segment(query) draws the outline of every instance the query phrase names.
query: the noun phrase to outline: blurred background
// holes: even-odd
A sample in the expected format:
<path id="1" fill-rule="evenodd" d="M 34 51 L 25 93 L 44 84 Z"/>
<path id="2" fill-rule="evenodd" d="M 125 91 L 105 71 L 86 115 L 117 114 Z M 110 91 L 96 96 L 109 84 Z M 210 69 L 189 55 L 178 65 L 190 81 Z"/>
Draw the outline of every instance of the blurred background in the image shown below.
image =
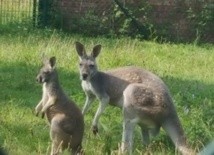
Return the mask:
<path id="1" fill-rule="evenodd" d="M 214 25 L 214 0 L 148 0 L 72 0 L 0 0 L 0 32 L 5 32 L 9 27 L 22 29 L 43 28 L 50 28 L 59 29 L 69 33 L 78 33 L 84 35 L 92 36 L 103 35 L 107 37 L 116 36 L 128 36 L 146 39 L 157 39 L 163 41 L 170 41 L 189 42 L 197 40 L 197 41 L 214 43 L 214 33 L 213 29 Z"/>

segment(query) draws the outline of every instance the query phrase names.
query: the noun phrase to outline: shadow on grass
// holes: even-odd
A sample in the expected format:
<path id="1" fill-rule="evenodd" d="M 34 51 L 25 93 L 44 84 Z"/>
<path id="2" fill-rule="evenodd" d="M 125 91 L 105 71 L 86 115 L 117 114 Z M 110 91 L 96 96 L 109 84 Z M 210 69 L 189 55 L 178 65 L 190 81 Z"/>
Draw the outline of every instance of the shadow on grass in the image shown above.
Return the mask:
<path id="1" fill-rule="evenodd" d="M 42 88 L 41 84 L 37 83 L 36 80 L 37 73 L 39 72 L 40 66 L 34 66 L 20 62 L 10 64 L 0 63 L 0 82 L 1 88 L 0 92 L 1 96 L 0 101 L 3 102 L 10 102 L 11 100 L 24 101 L 22 106 L 32 106 L 32 104 L 26 104 L 29 100 L 33 101 L 37 101 L 41 98 L 42 92 Z M 205 100 L 209 100 L 214 102 L 214 84 L 206 84 L 202 82 L 193 80 L 189 81 L 167 76 L 162 78 L 168 86 L 171 92 L 173 97 L 177 96 L 181 99 L 179 105 L 191 105 L 198 106 L 202 105 Z M 84 97 L 79 78 L 79 73 L 74 72 L 70 71 L 68 72 L 61 68 L 57 68 L 58 71 L 60 82 L 66 94 L 77 96 L 80 92 L 83 96 Z"/>
<path id="2" fill-rule="evenodd" d="M 38 103 L 42 96 L 42 85 L 36 82 L 36 77 L 40 69 L 40 66 L 34 66 L 20 62 L 16 62 L 18 63 L 4 64 L 6 63 L 0 63 L 0 83 L 1 87 L 0 92 L 1 96 L 0 101 L 6 104 L 9 102 L 13 102 L 15 104 L 19 104 L 19 106 L 22 106 L 33 107 Z M 79 77 L 78 73 L 72 72 L 73 71 L 67 72 L 62 69 L 63 68 L 58 68 L 59 79 L 61 84 L 64 89 L 65 93 L 70 96 L 71 96 L 71 94 L 75 96 L 76 95 L 82 91 L 81 88 Z"/>
<path id="3" fill-rule="evenodd" d="M 185 80 L 173 77 L 171 77 L 167 76 L 162 78 L 165 82 L 169 88 L 171 92 L 174 97 L 178 96 L 179 97 L 181 102 L 177 104 L 182 105 L 195 106 L 199 106 L 203 104 L 207 101 L 209 100 L 213 102 L 214 102 L 214 84 L 207 84 L 200 81 L 194 80 Z"/>
<path id="4" fill-rule="evenodd" d="M 26 154 L 33 151 L 37 151 L 37 155 L 41 150 L 39 149 L 46 150 L 50 142 L 49 131 L 49 127 L 46 125 L 45 127 L 45 123 L 40 123 L 33 121 L 31 123 L 27 123 L 23 121 L 17 121 L 17 123 L 11 122 L 3 122 L 2 125 L 3 127 L 1 131 L 2 137 L 5 137 L 4 148 L 6 150 L 12 154 L 14 154 L 12 152 L 16 151 L 16 154 Z M 40 145 L 42 146 L 37 146 Z"/>

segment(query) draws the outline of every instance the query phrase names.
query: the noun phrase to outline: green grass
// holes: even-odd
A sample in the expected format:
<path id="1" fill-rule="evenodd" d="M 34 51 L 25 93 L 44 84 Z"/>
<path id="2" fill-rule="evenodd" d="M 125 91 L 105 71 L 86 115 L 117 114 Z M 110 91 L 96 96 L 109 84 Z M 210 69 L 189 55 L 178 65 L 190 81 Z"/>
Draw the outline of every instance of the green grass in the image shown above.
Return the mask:
<path id="1" fill-rule="evenodd" d="M 46 30 L 48 31 L 35 31 L 31 33 L 24 32 L 12 33 L 6 33 L 0 36 L 0 143 L 11 155 L 46 154 L 50 149 L 49 128 L 45 120 L 37 117 L 33 114 L 33 110 L 41 98 L 42 90 L 41 85 L 36 83 L 35 78 L 41 65 L 41 58 L 43 51 L 47 56 L 57 56 L 57 66 L 61 83 L 67 94 L 82 108 L 84 103 L 85 97 L 80 84 L 78 69 L 78 58 L 74 46 L 74 41 L 79 41 L 86 45 L 86 49 L 90 51 L 95 44 L 102 44 L 102 51 L 98 59 L 99 69 L 104 70 L 129 65 L 133 65 L 148 69 L 158 75 L 165 81 L 169 88 L 173 97 L 181 121 L 191 146 L 197 150 L 201 149 L 205 145 L 214 138 L 214 88 L 214 80 L 213 76 L 214 60 L 214 45 L 209 45 L 197 46 L 193 44 L 170 44 L 168 43 L 160 44 L 150 41 L 142 41 L 125 38 L 118 39 L 94 38 L 89 38 L 73 35 L 69 36 L 64 34 Z M 100 120 L 100 128 L 99 135 L 95 137 L 90 130 L 92 120 L 99 102 L 96 102 L 91 109 L 85 116 L 85 122 L 86 126 L 83 144 L 86 154 L 117 154 L 122 135 L 122 124 L 121 109 L 108 106 Z M 174 154 L 175 150 L 171 141 L 162 130 L 160 135 L 156 137 L 148 147 L 141 146 L 140 132 L 138 128 L 135 129 L 135 142 L 134 144 L 135 154 L 153 153 L 154 154 Z M 185 108 L 188 108 L 189 112 L 187 114 Z"/>

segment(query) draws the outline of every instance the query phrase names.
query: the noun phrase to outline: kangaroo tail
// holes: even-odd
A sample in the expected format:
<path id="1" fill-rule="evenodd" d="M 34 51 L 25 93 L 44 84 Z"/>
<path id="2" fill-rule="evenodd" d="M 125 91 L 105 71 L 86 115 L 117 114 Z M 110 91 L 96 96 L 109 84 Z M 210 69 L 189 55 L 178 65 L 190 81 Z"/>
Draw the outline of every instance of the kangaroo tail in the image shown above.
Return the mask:
<path id="1" fill-rule="evenodd" d="M 162 125 L 163 128 L 170 137 L 178 150 L 181 154 L 186 155 L 193 155 L 195 154 L 193 150 L 189 149 L 189 147 L 187 145 L 187 141 L 185 136 L 184 133 L 183 129 L 179 120 L 177 116 L 172 116 L 174 117 L 171 117 L 164 121 Z"/>

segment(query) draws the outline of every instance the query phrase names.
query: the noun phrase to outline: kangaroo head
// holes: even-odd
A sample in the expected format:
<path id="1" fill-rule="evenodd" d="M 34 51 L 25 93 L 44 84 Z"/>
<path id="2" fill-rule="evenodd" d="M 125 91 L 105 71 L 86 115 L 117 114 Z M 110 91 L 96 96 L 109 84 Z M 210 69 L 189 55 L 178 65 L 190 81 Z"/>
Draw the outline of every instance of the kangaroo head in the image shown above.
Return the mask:
<path id="1" fill-rule="evenodd" d="M 90 55 L 89 55 L 86 53 L 84 45 L 80 44 L 82 43 L 77 42 L 75 43 L 76 47 L 76 50 L 80 59 L 79 65 L 80 75 L 81 80 L 89 80 L 96 74 L 97 70 L 96 58 L 99 54 L 101 50 L 101 45 L 98 45 L 94 46 L 94 47 Z"/>
<path id="2" fill-rule="evenodd" d="M 55 68 L 56 58 L 54 57 L 49 58 L 51 59 L 44 59 L 43 62 L 43 66 L 40 70 L 38 76 L 37 74 L 36 80 L 40 83 L 50 82 L 50 81 L 54 80 L 57 76 L 57 74 Z"/>

